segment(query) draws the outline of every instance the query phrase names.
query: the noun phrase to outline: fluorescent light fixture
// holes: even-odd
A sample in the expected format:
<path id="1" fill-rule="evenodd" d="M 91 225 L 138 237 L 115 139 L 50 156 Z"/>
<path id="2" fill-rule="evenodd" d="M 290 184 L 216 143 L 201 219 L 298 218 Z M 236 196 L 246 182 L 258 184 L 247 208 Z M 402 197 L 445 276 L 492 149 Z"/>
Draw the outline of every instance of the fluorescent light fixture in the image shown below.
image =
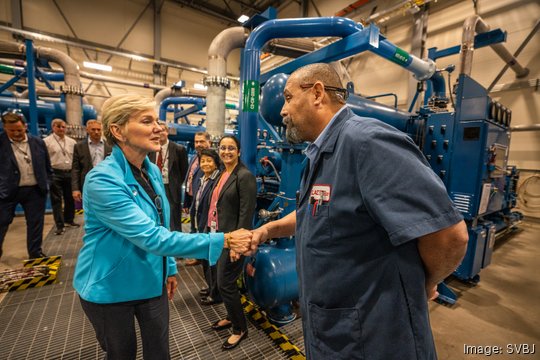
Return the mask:
<path id="1" fill-rule="evenodd" d="M 243 14 L 243 15 L 240 16 L 237 20 L 238 22 L 243 23 L 247 21 L 248 19 L 249 21 L 249 17 Z"/>
<path id="2" fill-rule="evenodd" d="M 145 57 L 137 55 L 131 55 L 131 58 L 136 61 L 145 61 L 146 59 Z"/>
<path id="3" fill-rule="evenodd" d="M 84 61 L 83 64 L 83 65 L 85 68 L 89 68 L 99 70 L 111 72 L 112 71 L 112 67 L 113 66 L 96 63 Z"/>
<path id="4" fill-rule="evenodd" d="M 208 87 L 204 85 L 199 83 L 194 83 L 194 89 L 201 90 L 206 90 L 207 88 Z"/>

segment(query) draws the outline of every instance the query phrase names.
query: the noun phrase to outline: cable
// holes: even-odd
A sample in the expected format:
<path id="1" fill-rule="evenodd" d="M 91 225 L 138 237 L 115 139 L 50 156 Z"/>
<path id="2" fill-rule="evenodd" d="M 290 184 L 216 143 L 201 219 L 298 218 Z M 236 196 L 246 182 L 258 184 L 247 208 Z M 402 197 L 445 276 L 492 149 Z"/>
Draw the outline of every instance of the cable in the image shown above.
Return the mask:
<path id="1" fill-rule="evenodd" d="M 269 163 L 273 169 L 278 180 L 279 181 L 281 182 L 281 178 L 275 166 L 270 159 L 266 159 L 267 163 Z"/>
<path id="2" fill-rule="evenodd" d="M 451 79 L 451 73 L 452 72 L 448 71 L 448 81 L 449 95 L 452 105 L 452 106 L 455 110 L 455 105 L 452 92 Z"/>

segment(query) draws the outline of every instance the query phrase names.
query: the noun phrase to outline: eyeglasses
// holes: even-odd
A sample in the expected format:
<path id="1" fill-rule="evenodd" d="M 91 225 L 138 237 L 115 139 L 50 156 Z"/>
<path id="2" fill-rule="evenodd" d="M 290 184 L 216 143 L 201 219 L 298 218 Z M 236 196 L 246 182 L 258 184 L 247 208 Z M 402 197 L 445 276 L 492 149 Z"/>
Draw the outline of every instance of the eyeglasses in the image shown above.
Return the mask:
<path id="1" fill-rule="evenodd" d="M 337 87 L 329 86 L 323 84 L 323 87 L 325 91 L 334 91 L 336 92 L 343 97 L 344 101 L 348 99 L 349 93 L 346 89 Z M 315 84 L 316 83 L 311 83 L 309 84 L 304 84 L 300 85 L 300 88 L 305 90 L 306 89 L 312 88 Z"/>
<path id="2" fill-rule="evenodd" d="M 237 147 L 233 146 L 227 146 L 223 145 L 219 147 L 219 150 L 222 151 L 233 151 L 237 150 Z"/>

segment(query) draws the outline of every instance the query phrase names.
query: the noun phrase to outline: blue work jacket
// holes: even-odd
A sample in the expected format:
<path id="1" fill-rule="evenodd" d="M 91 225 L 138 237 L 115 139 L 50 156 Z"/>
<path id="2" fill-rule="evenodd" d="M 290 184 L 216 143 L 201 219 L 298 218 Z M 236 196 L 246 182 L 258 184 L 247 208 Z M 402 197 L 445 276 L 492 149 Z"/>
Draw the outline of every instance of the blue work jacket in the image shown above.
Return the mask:
<path id="1" fill-rule="evenodd" d="M 144 165 L 148 172 L 150 182 L 154 190 L 161 198 L 164 224 L 160 226 L 160 217 L 154 201 L 136 180 L 122 151 L 118 146 L 114 146 L 112 154 L 95 167 L 87 175 L 83 189 L 83 200 L 85 223 L 85 232 L 75 271 L 73 284 L 75 289 L 84 300 L 96 303 L 112 303 L 153 298 L 161 295 L 166 278 L 177 273 L 174 256 L 190 258 L 208 259 L 211 264 L 215 263 L 222 252 L 224 239 L 223 233 L 207 234 L 188 234 L 168 231 L 170 219 L 169 207 L 160 171 L 157 166 L 145 158 Z"/>
<path id="2" fill-rule="evenodd" d="M 430 326 L 425 286 L 425 273 L 417 246 L 417 238 L 460 222 L 462 218 L 451 202 L 443 184 L 430 168 L 419 149 L 409 137 L 392 127 L 374 119 L 357 117 L 346 107 L 339 113 L 325 133 L 320 150 L 313 163 L 306 167 L 299 195 L 296 234 L 297 264 L 306 351 L 308 359 L 381 359 L 436 359 L 436 354 Z"/>

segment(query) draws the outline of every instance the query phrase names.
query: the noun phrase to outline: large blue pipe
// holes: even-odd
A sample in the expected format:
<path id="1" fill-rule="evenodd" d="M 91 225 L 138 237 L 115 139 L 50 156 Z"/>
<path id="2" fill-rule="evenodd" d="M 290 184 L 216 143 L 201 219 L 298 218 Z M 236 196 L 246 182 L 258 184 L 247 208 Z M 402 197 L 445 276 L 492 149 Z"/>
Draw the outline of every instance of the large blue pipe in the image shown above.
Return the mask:
<path id="1" fill-rule="evenodd" d="M 159 112 L 159 120 L 164 121 L 166 120 L 167 107 L 174 104 L 178 105 L 183 104 L 192 104 L 197 105 L 200 111 L 206 104 L 206 99 L 201 98 L 189 97 L 170 97 L 163 100 L 160 105 Z"/>
<path id="2" fill-rule="evenodd" d="M 181 141 L 184 142 L 194 142 L 194 137 L 197 132 L 202 132 L 206 131 L 206 128 L 202 126 L 194 126 L 186 124 L 182 124 L 170 123 L 168 125 L 170 130 L 168 135 L 169 139 L 175 142 Z"/>
<path id="3" fill-rule="evenodd" d="M 356 95 L 350 94 L 347 100 L 347 106 L 350 107 L 353 112 L 359 116 L 375 118 L 388 124 L 391 125 L 401 131 L 409 133 L 414 130 L 411 127 L 413 114 L 381 104 L 376 102 Z"/>
<path id="4" fill-rule="evenodd" d="M 248 86 L 256 92 L 253 96 L 258 104 L 261 49 L 268 40 L 275 38 L 285 38 L 331 36 L 345 37 L 360 30 L 364 27 L 350 19 L 334 17 L 324 17 L 320 18 L 310 18 L 271 20 L 260 24 L 249 36 L 242 54 L 241 84 L 242 88 Z M 243 97 L 242 110 L 239 115 L 240 137 L 242 152 L 242 160 L 254 174 L 256 169 L 257 129 L 258 105 L 255 109 L 247 109 L 248 98 Z"/>

